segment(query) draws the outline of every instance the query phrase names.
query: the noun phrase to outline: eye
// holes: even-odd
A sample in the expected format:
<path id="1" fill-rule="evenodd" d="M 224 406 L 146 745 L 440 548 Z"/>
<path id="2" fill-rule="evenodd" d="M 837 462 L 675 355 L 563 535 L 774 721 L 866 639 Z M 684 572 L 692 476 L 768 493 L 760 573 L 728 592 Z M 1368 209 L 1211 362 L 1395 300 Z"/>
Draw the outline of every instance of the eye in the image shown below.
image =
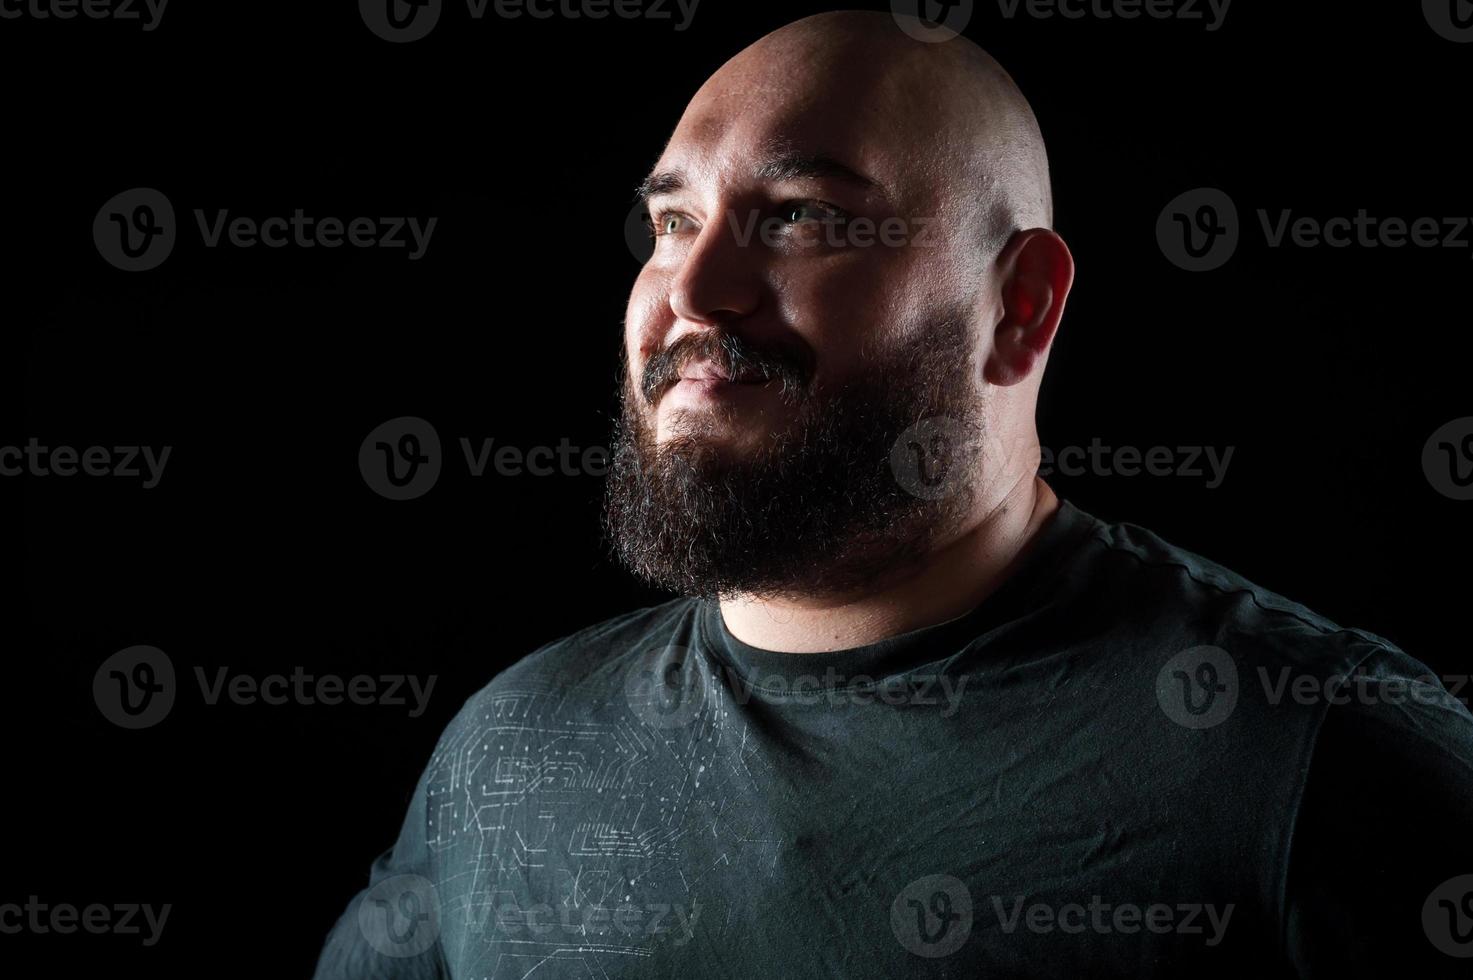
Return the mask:
<path id="1" fill-rule="evenodd" d="M 819 222 L 842 223 L 848 215 L 840 209 L 820 201 L 803 200 L 784 203 L 779 212 L 782 221 L 794 224 L 809 222 Z"/>
<path id="2" fill-rule="evenodd" d="M 692 223 L 691 219 L 687 216 L 678 212 L 658 212 L 651 214 L 647 212 L 644 219 L 652 237 L 659 237 L 678 234 L 690 230 Z"/>

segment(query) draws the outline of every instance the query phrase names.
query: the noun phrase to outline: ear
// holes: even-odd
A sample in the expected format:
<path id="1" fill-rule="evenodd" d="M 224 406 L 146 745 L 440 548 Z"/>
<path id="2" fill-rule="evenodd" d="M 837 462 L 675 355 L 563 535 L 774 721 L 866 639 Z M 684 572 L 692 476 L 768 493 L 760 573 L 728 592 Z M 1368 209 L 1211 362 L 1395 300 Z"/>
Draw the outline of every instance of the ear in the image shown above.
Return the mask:
<path id="1" fill-rule="evenodd" d="M 1073 280 L 1074 266 L 1072 256 L 1062 238 L 1050 229 L 1037 228 L 1016 232 L 998 256 L 996 271 L 1000 284 L 1001 316 L 994 330 L 993 344 L 984 368 L 984 380 L 999 386 L 1012 386 L 1027 378 L 1047 352 L 1055 336 Z"/>

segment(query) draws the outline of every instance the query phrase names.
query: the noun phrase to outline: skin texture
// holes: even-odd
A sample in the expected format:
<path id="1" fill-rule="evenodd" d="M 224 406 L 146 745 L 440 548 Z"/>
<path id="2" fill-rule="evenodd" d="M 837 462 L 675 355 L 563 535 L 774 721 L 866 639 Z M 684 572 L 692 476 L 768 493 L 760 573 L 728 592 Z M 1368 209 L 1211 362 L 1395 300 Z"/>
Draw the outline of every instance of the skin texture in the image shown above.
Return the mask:
<path id="1" fill-rule="evenodd" d="M 1072 256 L 1053 230 L 1046 157 L 1032 112 L 1002 68 L 964 37 L 926 44 L 903 34 L 889 14 L 840 12 L 803 19 L 766 36 L 731 59 L 694 95 L 646 184 L 657 247 L 633 286 L 625 319 L 628 376 L 639 380 L 649 359 L 688 334 L 723 329 L 758 347 L 798 351 L 809 359 L 815 391 L 838 390 L 863 375 L 874 354 L 913 340 L 939 309 L 962 311 L 972 340 L 970 371 L 987 438 L 971 467 L 969 511 L 921 554 L 853 592 L 835 596 L 818 588 L 777 596 L 723 595 L 722 616 L 733 635 L 756 647 L 796 653 L 844 649 L 944 621 L 969 611 L 999 585 L 1058 501 L 1036 474 L 1040 452 L 1034 419 L 1039 385 L 1073 277 Z M 777 383 L 746 385 L 674 384 L 638 407 L 659 441 L 695 434 L 723 453 L 750 454 L 794 421 Z M 811 201 L 836 206 L 855 219 L 899 229 L 906 244 L 835 247 L 803 236 L 833 233 L 805 216 L 827 213 Z M 764 164 L 792 156 L 829 158 L 868 179 L 868 185 L 831 174 L 764 173 Z M 776 230 L 766 242 L 740 235 L 754 220 Z M 707 370 L 692 362 L 678 376 L 699 379 Z"/>

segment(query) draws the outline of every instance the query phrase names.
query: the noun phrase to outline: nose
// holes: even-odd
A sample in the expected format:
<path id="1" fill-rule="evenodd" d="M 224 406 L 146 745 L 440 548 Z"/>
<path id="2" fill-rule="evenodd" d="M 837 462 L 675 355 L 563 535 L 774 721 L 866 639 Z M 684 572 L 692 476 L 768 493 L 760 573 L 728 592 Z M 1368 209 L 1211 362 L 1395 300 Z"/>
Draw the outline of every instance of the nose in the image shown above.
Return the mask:
<path id="1" fill-rule="evenodd" d="M 745 242 L 732 229 L 728 213 L 723 212 L 718 219 L 707 222 L 683 257 L 679 268 L 670 284 L 669 303 L 672 311 L 679 320 L 706 325 L 728 322 L 746 317 L 756 310 L 761 297 L 760 249 L 755 246 L 755 237 Z"/>

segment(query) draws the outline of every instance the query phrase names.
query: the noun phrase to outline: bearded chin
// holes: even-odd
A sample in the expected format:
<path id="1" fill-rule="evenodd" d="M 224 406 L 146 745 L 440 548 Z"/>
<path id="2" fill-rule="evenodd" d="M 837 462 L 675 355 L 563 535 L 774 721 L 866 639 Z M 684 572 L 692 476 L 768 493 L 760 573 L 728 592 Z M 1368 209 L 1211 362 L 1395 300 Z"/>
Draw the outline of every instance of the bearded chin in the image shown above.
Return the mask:
<path id="1" fill-rule="evenodd" d="M 961 317 L 947 317 L 910 334 L 918 339 L 869 361 L 863 375 L 832 395 L 805 390 L 793 403 L 794 417 L 757 450 L 743 454 L 719 445 L 694 424 L 657 444 L 652 420 L 627 376 L 621 378 L 622 410 L 615 432 L 604 506 L 604 528 L 616 557 L 636 576 L 657 587 L 700 598 L 787 598 L 848 595 L 862 592 L 920 558 L 971 509 L 972 479 L 959 480 L 953 491 L 939 497 L 917 495 L 904 487 L 891 466 L 892 450 L 904 434 L 922 420 L 944 418 L 952 430 L 970 433 L 947 462 L 974 475 L 980 453 L 981 417 L 968 332 Z"/>

